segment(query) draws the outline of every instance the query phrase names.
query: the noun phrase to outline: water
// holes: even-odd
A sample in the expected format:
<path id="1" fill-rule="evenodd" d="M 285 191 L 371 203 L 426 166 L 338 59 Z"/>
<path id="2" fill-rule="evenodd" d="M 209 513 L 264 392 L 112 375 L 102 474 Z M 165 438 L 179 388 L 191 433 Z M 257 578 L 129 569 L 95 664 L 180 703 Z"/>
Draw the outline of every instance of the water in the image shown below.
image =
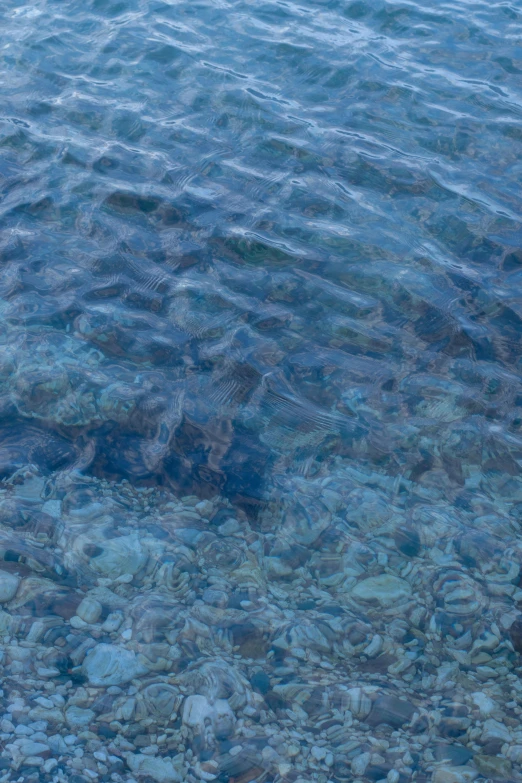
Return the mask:
<path id="1" fill-rule="evenodd" d="M 520 580 L 522 499 L 521 332 L 522 14 L 512 2 L 316 2 L 203 2 L 3 0 L 2 6 L 1 237 L 0 521 L 3 695 L 1 780 L 197 781 L 291 783 L 522 780 Z"/>

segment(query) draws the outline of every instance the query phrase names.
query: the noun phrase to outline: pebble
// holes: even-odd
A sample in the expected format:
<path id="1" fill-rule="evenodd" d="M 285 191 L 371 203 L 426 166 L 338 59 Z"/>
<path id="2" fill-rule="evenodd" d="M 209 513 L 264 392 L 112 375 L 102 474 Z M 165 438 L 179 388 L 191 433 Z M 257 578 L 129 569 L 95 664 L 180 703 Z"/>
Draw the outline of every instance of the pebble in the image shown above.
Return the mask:
<path id="1" fill-rule="evenodd" d="M 234 535 L 240 531 L 240 524 L 236 519 L 230 518 L 225 521 L 225 522 L 218 526 L 217 530 L 220 535 L 225 537 Z"/>
<path id="2" fill-rule="evenodd" d="M 34 734 L 34 730 L 23 724 L 19 724 L 21 725 L 16 726 L 15 731 L 14 729 L 16 735 L 21 736 L 30 736 Z"/>
<path id="3" fill-rule="evenodd" d="M 0 603 L 6 603 L 13 599 L 17 592 L 21 580 L 19 577 L 13 574 L 0 570 Z"/>
<path id="4" fill-rule="evenodd" d="M 30 740 L 18 740 L 17 743 L 18 750 L 23 757 L 30 757 L 40 756 L 43 754 L 50 752 L 50 748 L 48 744 L 37 742 Z"/>
<path id="5" fill-rule="evenodd" d="M 77 706 L 70 706 L 65 712 L 65 720 L 70 729 L 80 730 L 88 726 L 92 722 L 95 717 L 95 712 L 90 709 L 84 709 Z"/>
<path id="6" fill-rule="evenodd" d="M 473 692 L 472 695 L 473 703 L 479 708 L 481 715 L 486 716 L 490 715 L 495 709 L 497 705 L 492 699 L 482 692 Z"/>
<path id="7" fill-rule="evenodd" d="M 445 767 L 441 766 L 435 770 L 432 779 L 432 783 L 471 783 L 477 778 L 479 773 L 475 770 L 471 768 L 459 767 Z"/>
<path id="8" fill-rule="evenodd" d="M 118 630 L 122 623 L 124 618 L 122 612 L 110 612 L 104 622 L 102 623 L 101 628 L 105 633 L 112 633 Z"/>
<path id="9" fill-rule="evenodd" d="M 81 630 L 88 627 L 88 623 L 84 619 L 77 615 L 71 617 L 69 622 L 70 622 L 71 627 L 77 630 Z"/>
<path id="10" fill-rule="evenodd" d="M 204 500 L 197 503 L 194 507 L 195 511 L 201 516 L 208 519 L 212 516 L 214 508 L 214 504 L 208 500 Z"/>
<path id="11" fill-rule="evenodd" d="M 352 772 L 356 775 L 364 775 L 369 764 L 371 759 L 371 755 L 369 752 L 365 752 L 358 755 L 352 760 L 351 765 Z"/>
<path id="12" fill-rule="evenodd" d="M 102 613 L 103 609 L 102 604 L 97 600 L 87 596 L 80 603 L 76 611 L 78 616 L 84 621 L 89 624 L 97 623 Z"/>

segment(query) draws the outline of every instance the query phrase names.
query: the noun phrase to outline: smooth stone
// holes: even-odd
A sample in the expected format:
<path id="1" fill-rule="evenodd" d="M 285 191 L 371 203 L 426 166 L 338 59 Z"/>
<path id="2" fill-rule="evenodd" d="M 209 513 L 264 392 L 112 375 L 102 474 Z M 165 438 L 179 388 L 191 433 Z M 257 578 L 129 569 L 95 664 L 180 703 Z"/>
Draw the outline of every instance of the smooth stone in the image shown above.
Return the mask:
<path id="1" fill-rule="evenodd" d="M 373 603 L 377 602 L 383 607 L 388 607 L 401 602 L 405 599 L 411 597 L 411 586 L 404 580 L 389 574 L 384 574 L 374 577 L 369 577 L 356 584 L 351 592 L 352 596 L 364 602 Z"/>
<path id="2" fill-rule="evenodd" d="M 70 625 L 73 629 L 77 630 L 81 630 L 87 627 L 89 625 L 82 618 L 76 615 L 74 615 L 70 620 Z"/>
<path id="3" fill-rule="evenodd" d="M 44 763 L 44 758 L 37 756 L 30 756 L 25 758 L 24 763 L 24 768 L 39 767 L 43 767 Z"/>
<path id="4" fill-rule="evenodd" d="M 4 603 L 10 601 L 16 594 L 21 580 L 18 576 L 4 571 L 0 571 L 0 603 Z"/>
<path id="5" fill-rule="evenodd" d="M 472 752 L 462 745 L 457 744 L 449 745 L 439 744 L 434 750 L 434 756 L 437 761 L 445 761 L 455 767 L 466 764 L 473 756 Z"/>
<path id="6" fill-rule="evenodd" d="M 472 693 L 473 703 L 478 707 L 480 712 L 482 716 L 486 716 L 492 713 L 496 709 L 498 705 L 492 699 L 482 692 L 481 691 Z"/>
<path id="7" fill-rule="evenodd" d="M 62 755 L 68 752 L 68 747 L 63 738 L 60 734 L 55 734 L 48 737 L 48 741 L 51 749 L 55 755 Z"/>
<path id="8" fill-rule="evenodd" d="M 85 658 L 81 668 L 92 686 L 104 686 L 119 685 L 129 682 L 133 679 L 147 673 L 148 669 L 143 664 L 139 662 L 134 652 L 120 646 L 100 643 Z"/>
<path id="9" fill-rule="evenodd" d="M 499 740 L 503 742 L 512 742 L 512 735 L 505 725 L 491 718 L 485 721 L 481 739 L 482 745 L 492 740 Z"/>
<path id="10" fill-rule="evenodd" d="M 101 626 L 102 630 L 107 633 L 111 633 L 117 631 L 121 625 L 124 618 L 122 613 L 118 611 L 109 613 L 106 619 Z"/>
<path id="11" fill-rule="evenodd" d="M 473 760 L 475 765 L 482 776 L 488 778 L 497 779 L 495 778 L 510 780 L 512 773 L 512 764 L 508 759 L 497 756 L 491 756 L 479 754 L 474 756 Z"/>
<path id="12" fill-rule="evenodd" d="M 98 622 L 103 610 L 102 604 L 95 599 L 86 596 L 81 602 L 76 610 L 76 614 L 86 623 L 91 624 Z"/>
<path id="13" fill-rule="evenodd" d="M 158 783 L 178 783 L 181 779 L 179 772 L 174 768 L 170 759 L 158 757 L 153 757 L 142 754 L 136 754 L 128 753 L 126 757 L 128 765 L 132 772 L 140 776 L 149 776 Z"/>
<path id="14" fill-rule="evenodd" d="M 363 776 L 370 762 L 371 756 L 370 752 L 365 752 L 358 755 L 352 760 L 351 764 L 351 768 L 354 775 L 359 776 Z"/>
<path id="15" fill-rule="evenodd" d="M 15 734 L 18 736 L 31 736 L 34 734 L 34 730 L 23 724 L 21 724 L 15 727 Z"/>
<path id="16" fill-rule="evenodd" d="M 50 746 L 41 742 L 37 742 L 30 740 L 23 740 L 18 743 L 18 748 L 21 755 L 26 758 L 32 756 L 40 756 L 43 754 L 48 754 L 50 751 Z"/>
<path id="17" fill-rule="evenodd" d="M 95 719 L 95 712 L 90 709 L 84 709 L 77 706 L 70 706 L 65 712 L 65 719 L 68 726 L 74 730 L 80 730 L 88 726 Z"/>
<path id="18" fill-rule="evenodd" d="M 470 783 L 478 777 L 478 772 L 472 768 L 460 767 L 439 767 L 434 773 L 432 779 L 432 783 Z"/>
<path id="19" fill-rule="evenodd" d="M 29 710 L 29 717 L 34 720 L 42 720 L 51 725 L 55 725 L 57 726 L 63 723 L 64 718 L 62 712 L 57 708 L 50 709 L 39 706 Z"/>

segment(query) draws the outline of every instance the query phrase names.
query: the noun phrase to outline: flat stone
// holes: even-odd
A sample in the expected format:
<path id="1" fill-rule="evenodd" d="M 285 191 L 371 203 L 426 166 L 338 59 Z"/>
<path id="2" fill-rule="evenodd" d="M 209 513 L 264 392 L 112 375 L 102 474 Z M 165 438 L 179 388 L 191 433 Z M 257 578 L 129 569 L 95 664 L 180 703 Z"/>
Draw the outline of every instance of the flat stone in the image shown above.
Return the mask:
<path id="1" fill-rule="evenodd" d="M 383 574 L 375 577 L 369 577 L 357 583 L 352 590 L 351 595 L 356 599 L 368 603 L 377 603 L 383 607 L 388 607 L 401 602 L 411 596 L 411 587 L 406 581 L 390 574 Z"/>
<path id="2" fill-rule="evenodd" d="M 491 756 L 479 754 L 474 756 L 473 760 L 480 774 L 486 778 L 497 779 L 503 779 L 510 780 L 512 773 L 512 764 L 508 759 L 497 756 Z"/>

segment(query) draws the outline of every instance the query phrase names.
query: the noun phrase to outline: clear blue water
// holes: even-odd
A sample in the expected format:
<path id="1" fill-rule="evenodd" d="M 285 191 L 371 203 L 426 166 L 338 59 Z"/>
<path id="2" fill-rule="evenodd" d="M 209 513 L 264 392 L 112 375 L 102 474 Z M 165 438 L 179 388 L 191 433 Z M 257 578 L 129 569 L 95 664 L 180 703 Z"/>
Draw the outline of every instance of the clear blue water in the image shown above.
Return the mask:
<path id="1" fill-rule="evenodd" d="M 274 611 L 300 611 L 313 623 L 321 606 L 339 601 L 340 580 L 327 582 L 331 554 L 350 551 L 356 540 L 367 552 L 353 573 L 345 561 L 340 571 L 354 579 L 404 572 L 404 556 L 416 570 L 432 573 L 427 591 L 441 610 L 406 622 L 432 637 L 470 640 L 496 626 L 505 675 L 517 670 L 519 573 L 504 561 L 520 563 L 522 518 L 522 12 L 515 2 L 3 0 L 0 9 L 2 60 L 0 129 L 0 472 L 5 492 L 0 511 L 7 572 L 23 577 L 38 547 L 58 563 L 53 580 L 66 562 L 77 594 L 92 588 L 82 556 L 66 560 L 73 528 L 66 511 L 89 503 L 103 506 L 125 483 L 156 498 L 212 499 L 216 508 L 200 513 L 214 532 L 230 512 L 258 539 L 256 555 L 275 593 L 265 592 Z M 432 738 L 433 759 L 349 767 L 365 745 L 313 762 L 271 769 L 267 754 L 263 780 L 451 780 L 435 776 L 444 757 Z M 493 569 L 506 574 L 495 603 L 453 613 L 444 603 L 441 568 L 485 591 Z M 519 755 L 483 734 L 457 738 L 476 755 L 505 760 L 504 777 L 519 780 Z M 136 523 L 122 505 L 110 534 L 104 528 L 99 541 L 137 525 L 142 535 L 164 540 L 151 503 Z M 433 716 L 437 658 L 406 683 Z M 488 693 L 492 653 L 461 663 L 465 675 Z M 310 512 L 310 501 L 299 500 L 304 523 L 291 504 L 329 484 L 336 494 L 327 511 Z M 68 770 L 16 763 L 5 774 L 39 775 L 43 780 Z M 319 578 L 314 600 L 292 594 L 293 579 Z M 271 640 L 255 665 L 283 656 L 264 620 L 257 630 Z M 199 600 L 212 581 L 200 574 L 183 606 Z M 222 768 L 220 782 L 249 783 L 247 770 Z M 10 618 L 38 613 L 31 602 L 5 605 Z M 184 532 L 183 546 L 191 546 L 195 564 L 205 545 Z M 186 660 L 209 656 L 193 641 Z M 363 615 L 379 636 L 379 612 Z M 300 715 L 267 714 L 286 726 Z M 358 684 L 368 671 L 351 673 L 348 684 Z M 519 712 L 496 718 L 508 728 Z M 472 774 L 486 774 L 487 763 L 477 761 Z M 96 772 L 100 780 L 129 769 Z M 512 685 L 495 698 L 508 704 Z"/>

